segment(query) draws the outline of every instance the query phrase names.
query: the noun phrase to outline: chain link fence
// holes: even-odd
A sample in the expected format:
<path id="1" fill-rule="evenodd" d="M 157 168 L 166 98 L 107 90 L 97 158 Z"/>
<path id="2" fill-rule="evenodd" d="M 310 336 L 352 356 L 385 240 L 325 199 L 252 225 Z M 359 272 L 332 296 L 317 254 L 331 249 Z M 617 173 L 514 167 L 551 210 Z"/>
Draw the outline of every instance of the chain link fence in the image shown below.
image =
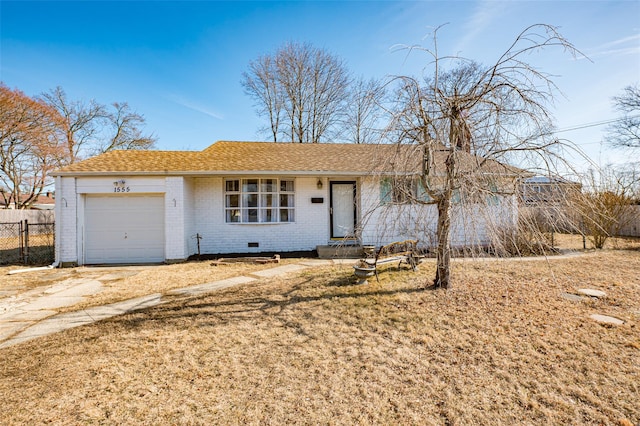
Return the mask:
<path id="1" fill-rule="evenodd" d="M 24 249 L 22 236 L 23 234 L 23 229 L 22 229 L 24 222 L 18 222 L 0 223 L 0 265 L 22 263 Z"/>
<path id="2" fill-rule="evenodd" d="M 40 223 L 31 223 L 27 220 L 16 222 L 0 222 L 0 265 L 17 264 L 37 265 L 38 264 L 48 264 L 53 262 L 55 257 L 54 222 Z"/>

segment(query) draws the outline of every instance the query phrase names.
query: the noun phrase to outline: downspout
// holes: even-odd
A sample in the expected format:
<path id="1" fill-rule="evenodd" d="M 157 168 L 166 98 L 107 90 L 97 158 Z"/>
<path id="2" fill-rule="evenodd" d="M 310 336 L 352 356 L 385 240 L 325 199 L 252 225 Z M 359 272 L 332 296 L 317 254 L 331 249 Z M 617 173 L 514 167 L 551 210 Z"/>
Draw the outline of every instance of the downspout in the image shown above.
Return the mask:
<path id="1" fill-rule="evenodd" d="M 55 262 L 48 266 L 39 267 L 31 268 L 27 268 L 9 271 L 7 275 L 10 275 L 27 272 L 46 270 L 57 268 L 59 266 L 59 262 L 57 259 Z"/>

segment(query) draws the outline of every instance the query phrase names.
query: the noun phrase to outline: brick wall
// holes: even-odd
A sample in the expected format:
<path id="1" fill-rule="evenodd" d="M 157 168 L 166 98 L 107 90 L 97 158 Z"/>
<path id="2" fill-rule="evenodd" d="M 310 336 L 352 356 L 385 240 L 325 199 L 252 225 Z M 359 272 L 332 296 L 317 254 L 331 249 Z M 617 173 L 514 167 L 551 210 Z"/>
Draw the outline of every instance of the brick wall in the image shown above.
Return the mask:
<path id="1" fill-rule="evenodd" d="M 165 213 L 165 258 L 170 260 L 177 259 L 183 259 L 189 256 L 185 253 L 185 210 L 191 207 L 185 205 L 184 177 L 167 177 L 165 183 L 165 197 L 164 201 Z"/>
<path id="2" fill-rule="evenodd" d="M 195 181 L 191 178 L 185 178 L 183 187 L 184 195 L 184 217 L 185 229 L 184 252 L 186 257 L 187 257 L 193 254 L 197 254 L 197 246 L 195 226 Z"/>
<path id="3" fill-rule="evenodd" d="M 196 178 L 194 195 L 195 209 L 195 225 L 192 232 L 202 235 L 201 246 L 203 254 L 230 253 L 234 252 L 247 253 L 256 253 L 264 251 L 289 251 L 314 250 L 318 244 L 327 244 L 329 237 L 329 209 L 328 186 L 325 180 L 323 189 L 317 189 L 317 178 L 295 178 L 295 223 L 255 224 L 231 224 L 225 222 L 223 177 Z M 324 197 L 324 204 L 311 204 L 311 197 Z M 248 243 L 259 243 L 259 248 L 248 247 Z"/>
<path id="4" fill-rule="evenodd" d="M 56 216 L 56 221 L 55 225 L 56 233 L 55 243 L 56 261 L 64 263 L 78 263 L 78 237 L 76 220 L 78 212 L 78 200 L 80 196 L 76 192 L 76 179 L 72 177 L 56 177 L 56 204 L 55 208 Z"/>

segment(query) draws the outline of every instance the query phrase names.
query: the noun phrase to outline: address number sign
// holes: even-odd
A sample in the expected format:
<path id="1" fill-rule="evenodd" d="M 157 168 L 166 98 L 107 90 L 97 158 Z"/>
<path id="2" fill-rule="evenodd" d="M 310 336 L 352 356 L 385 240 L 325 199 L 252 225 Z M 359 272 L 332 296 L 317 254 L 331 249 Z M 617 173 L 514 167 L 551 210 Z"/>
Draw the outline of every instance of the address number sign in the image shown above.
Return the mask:
<path id="1" fill-rule="evenodd" d="M 113 182 L 114 187 L 113 192 L 116 193 L 127 193 L 131 190 L 124 179 L 123 179 Z"/>

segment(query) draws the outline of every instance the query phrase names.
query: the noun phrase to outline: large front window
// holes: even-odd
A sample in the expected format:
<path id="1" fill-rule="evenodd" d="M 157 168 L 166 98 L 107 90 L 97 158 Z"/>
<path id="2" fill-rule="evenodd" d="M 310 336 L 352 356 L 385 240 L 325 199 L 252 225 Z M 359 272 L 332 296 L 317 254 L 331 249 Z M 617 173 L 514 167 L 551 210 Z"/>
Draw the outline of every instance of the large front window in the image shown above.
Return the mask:
<path id="1" fill-rule="evenodd" d="M 225 207 L 226 223 L 263 223 L 294 222 L 294 180 L 268 178 L 270 179 L 249 178 L 251 179 L 230 179 L 225 181 Z"/>

